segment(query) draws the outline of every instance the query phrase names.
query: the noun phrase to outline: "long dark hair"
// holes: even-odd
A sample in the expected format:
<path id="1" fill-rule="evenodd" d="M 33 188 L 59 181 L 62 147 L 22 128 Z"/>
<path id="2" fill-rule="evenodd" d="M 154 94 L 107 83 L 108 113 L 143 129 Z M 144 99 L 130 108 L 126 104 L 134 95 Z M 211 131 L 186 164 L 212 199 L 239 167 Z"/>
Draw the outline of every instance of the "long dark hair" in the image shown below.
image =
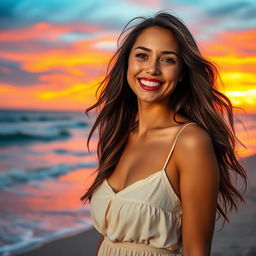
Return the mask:
<path id="1" fill-rule="evenodd" d="M 87 140 L 87 146 L 89 150 L 89 141 L 94 131 L 98 128 L 99 134 L 99 140 L 97 149 L 97 153 L 99 162 L 98 168 L 94 171 L 98 173 L 93 183 L 81 198 L 85 202 L 90 199 L 94 191 L 106 178 L 110 176 L 119 160 L 126 144 L 130 131 L 135 127 L 138 122 L 137 117 L 138 111 L 137 100 L 136 96 L 130 88 L 127 81 L 128 58 L 132 47 L 140 33 L 145 29 L 154 26 L 158 26 L 170 30 L 176 38 L 179 44 L 182 60 L 183 78 L 180 85 L 175 88 L 170 97 L 169 106 L 174 112 L 174 120 L 179 123 L 175 118 L 178 113 L 195 122 L 207 131 L 211 137 L 216 155 L 220 171 L 220 184 L 217 208 L 218 218 L 222 217 L 224 223 L 229 220 L 227 216 L 228 211 L 235 209 L 237 211 L 239 201 L 245 202 L 242 193 L 237 189 L 233 183 L 232 175 L 242 178 L 245 193 L 247 185 L 247 178 L 246 173 L 243 167 L 239 162 L 235 153 L 235 147 L 237 142 L 243 145 L 236 136 L 234 126 L 234 116 L 233 109 L 234 107 L 226 96 L 217 90 L 217 79 L 219 76 L 218 70 L 215 65 L 202 56 L 192 35 L 180 19 L 166 12 L 159 12 L 152 18 L 136 17 L 127 23 L 120 35 L 118 39 L 118 44 L 123 35 L 132 28 L 124 37 L 116 52 L 109 62 L 105 78 L 101 81 L 97 90 L 96 95 L 100 92 L 97 102 L 85 110 L 87 116 L 88 112 L 95 108 L 100 111 L 92 127 Z M 138 24 L 127 28 L 131 22 L 139 18 L 144 20 Z M 109 70 L 110 65 L 114 61 L 113 67 Z"/>

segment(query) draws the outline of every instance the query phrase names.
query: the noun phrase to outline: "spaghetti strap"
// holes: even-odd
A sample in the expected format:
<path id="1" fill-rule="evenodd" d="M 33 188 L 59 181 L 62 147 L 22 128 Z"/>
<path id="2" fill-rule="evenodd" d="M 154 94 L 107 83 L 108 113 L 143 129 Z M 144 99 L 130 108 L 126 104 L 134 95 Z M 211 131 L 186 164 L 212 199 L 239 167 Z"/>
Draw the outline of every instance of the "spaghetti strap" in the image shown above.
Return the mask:
<path id="1" fill-rule="evenodd" d="M 191 124 L 197 124 L 193 122 L 189 122 L 191 123 L 187 123 L 184 125 L 182 127 L 177 134 L 174 140 L 174 142 L 171 148 L 167 158 L 164 165 L 163 169 L 164 171 L 168 163 L 170 157 L 172 153 L 174 148 L 179 135 L 185 127 Z"/>

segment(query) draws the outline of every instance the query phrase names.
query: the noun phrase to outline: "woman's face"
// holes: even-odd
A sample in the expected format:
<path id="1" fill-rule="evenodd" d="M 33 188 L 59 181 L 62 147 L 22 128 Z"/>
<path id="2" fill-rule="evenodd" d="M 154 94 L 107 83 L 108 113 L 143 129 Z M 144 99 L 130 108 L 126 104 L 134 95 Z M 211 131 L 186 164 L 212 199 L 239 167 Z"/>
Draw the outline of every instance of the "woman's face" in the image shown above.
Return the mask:
<path id="1" fill-rule="evenodd" d="M 175 88 L 178 81 L 181 77 L 181 60 L 179 56 L 179 47 L 177 41 L 172 32 L 164 28 L 155 26 L 146 29 L 138 36 L 131 50 L 128 61 L 127 80 L 131 88 L 139 100 L 150 103 L 160 102 L 168 98 Z"/>

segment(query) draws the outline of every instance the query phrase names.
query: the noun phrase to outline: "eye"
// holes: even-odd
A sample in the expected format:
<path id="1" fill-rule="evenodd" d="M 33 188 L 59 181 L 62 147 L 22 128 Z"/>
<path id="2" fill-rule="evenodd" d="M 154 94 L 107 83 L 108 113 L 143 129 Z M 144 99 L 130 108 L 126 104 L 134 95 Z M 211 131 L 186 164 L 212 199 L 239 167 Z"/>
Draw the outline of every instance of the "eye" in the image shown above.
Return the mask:
<path id="1" fill-rule="evenodd" d="M 176 63 L 174 59 L 172 58 L 164 58 L 163 61 L 169 63 L 175 64 Z"/>
<path id="2" fill-rule="evenodd" d="M 147 55 L 143 53 L 138 53 L 134 56 L 139 58 L 141 59 L 144 59 Z"/>

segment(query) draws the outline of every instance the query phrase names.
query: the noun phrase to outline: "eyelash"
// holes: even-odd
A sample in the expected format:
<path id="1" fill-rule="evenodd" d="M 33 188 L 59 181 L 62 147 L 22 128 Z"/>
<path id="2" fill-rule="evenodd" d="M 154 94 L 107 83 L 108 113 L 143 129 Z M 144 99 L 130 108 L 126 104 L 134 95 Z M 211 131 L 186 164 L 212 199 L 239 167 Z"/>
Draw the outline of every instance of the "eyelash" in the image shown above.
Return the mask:
<path id="1" fill-rule="evenodd" d="M 142 53 L 138 53 L 134 56 L 140 58 L 139 56 L 144 55 L 142 56 L 146 56 L 147 55 Z"/>
<path id="2" fill-rule="evenodd" d="M 139 53 L 134 56 L 140 58 L 139 56 L 144 55 L 142 56 L 147 56 L 147 55 L 143 53 Z M 166 58 L 168 61 L 168 59 L 172 61 L 170 62 L 167 63 L 175 64 L 175 62 L 173 58 Z"/>

